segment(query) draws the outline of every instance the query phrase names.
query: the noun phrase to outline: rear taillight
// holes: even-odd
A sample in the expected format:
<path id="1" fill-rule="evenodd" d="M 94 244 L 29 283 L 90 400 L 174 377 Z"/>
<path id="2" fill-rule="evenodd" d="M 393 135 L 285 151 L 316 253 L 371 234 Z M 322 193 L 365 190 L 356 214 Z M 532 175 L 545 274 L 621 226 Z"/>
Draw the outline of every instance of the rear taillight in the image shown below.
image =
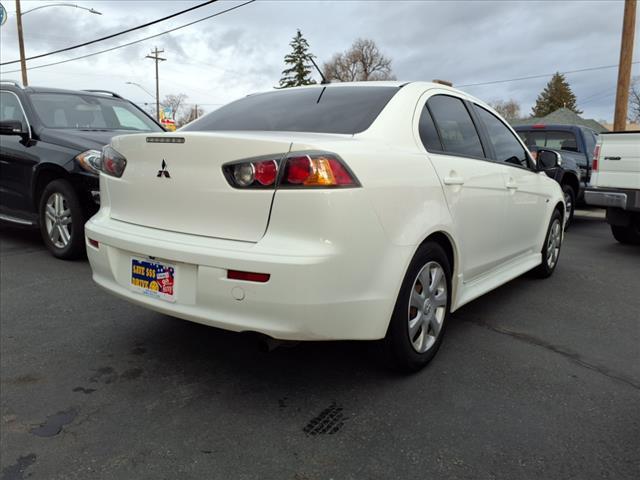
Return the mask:
<path id="1" fill-rule="evenodd" d="M 337 155 L 329 153 L 317 152 L 297 152 L 287 155 L 286 157 L 249 159 L 245 161 L 231 163 L 223 166 L 223 171 L 227 179 L 232 186 L 238 188 L 246 188 L 271 189 L 276 187 L 280 188 L 329 187 L 358 187 L 359 183 L 354 175 Z"/>
<path id="2" fill-rule="evenodd" d="M 303 187 L 341 187 L 358 186 L 357 181 L 353 175 L 339 158 L 331 154 L 306 154 L 302 155 L 290 156 L 286 161 L 285 167 L 280 186 Z"/>
<path id="3" fill-rule="evenodd" d="M 100 166 L 102 172 L 115 177 L 121 177 L 125 169 L 127 163 L 126 158 L 110 146 L 105 146 L 102 151 Z"/>
<path id="4" fill-rule="evenodd" d="M 595 147 L 593 155 L 592 165 L 592 169 L 593 171 L 597 171 L 598 169 L 598 165 L 600 153 L 600 146 L 598 143 Z"/>

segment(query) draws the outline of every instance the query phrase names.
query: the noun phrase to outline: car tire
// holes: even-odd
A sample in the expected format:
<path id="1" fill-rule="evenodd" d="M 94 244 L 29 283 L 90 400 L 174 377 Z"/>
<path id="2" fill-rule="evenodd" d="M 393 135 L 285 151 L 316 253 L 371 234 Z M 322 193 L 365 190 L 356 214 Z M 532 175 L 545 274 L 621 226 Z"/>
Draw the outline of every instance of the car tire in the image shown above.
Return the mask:
<path id="1" fill-rule="evenodd" d="M 420 370 L 432 360 L 442 343 L 450 306 L 451 278 L 451 267 L 444 249 L 436 242 L 427 242 L 419 248 L 409 266 L 403 281 L 390 322 L 384 342 L 388 359 L 392 366 L 407 372 L 414 372 Z M 428 284 L 425 289 L 422 285 L 423 281 Z"/>
<path id="2" fill-rule="evenodd" d="M 55 256 L 62 259 L 74 259 L 85 255 L 84 226 L 87 217 L 81 205 L 77 194 L 70 182 L 63 179 L 58 179 L 47 184 L 41 196 L 39 204 L 39 222 L 41 234 L 45 244 L 51 253 Z"/>
<path id="3" fill-rule="evenodd" d="M 557 209 L 553 211 L 541 253 L 542 257 L 542 263 L 532 271 L 537 278 L 546 278 L 552 275 L 558 263 L 563 238 L 562 229 L 562 216 L 560 211 Z"/>
<path id="4" fill-rule="evenodd" d="M 567 184 L 563 184 L 562 187 L 565 203 L 565 222 L 564 229 L 566 230 L 569 226 L 573 220 L 575 208 L 576 198 L 576 193 L 573 188 Z"/>
<path id="5" fill-rule="evenodd" d="M 613 225 L 611 225 L 611 230 L 614 237 L 617 241 L 623 244 L 640 245 L 640 219 L 636 218 L 631 220 L 631 224 L 625 227 Z"/>

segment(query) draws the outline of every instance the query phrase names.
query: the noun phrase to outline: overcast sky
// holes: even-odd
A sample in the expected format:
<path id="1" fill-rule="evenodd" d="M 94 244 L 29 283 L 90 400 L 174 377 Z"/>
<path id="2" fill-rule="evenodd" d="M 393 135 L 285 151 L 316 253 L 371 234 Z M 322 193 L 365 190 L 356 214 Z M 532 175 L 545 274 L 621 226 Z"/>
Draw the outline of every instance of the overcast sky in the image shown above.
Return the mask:
<path id="1" fill-rule="evenodd" d="M 299 27 L 320 63 L 348 48 L 357 37 L 371 38 L 392 61 L 393 72 L 399 80 L 449 79 L 457 86 L 614 64 L 618 63 L 624 1 L 434 1 L 333 1 L 259 0 L 249 5 L 167 35 L 86 59 L 29 71 L 29 84 L 77 89 L 90 88 L 114 90 L 138 103 L 153 102 L 153 98 L 137 87 L 125 82 L 137 82 L 153 94 L 155 87 L 153 61 L 144 58 L 156 45 L 163 50 L 167 61 L 160 64 L 160 93 L 187 93 L 190 102 L 201 104 L 206 111 L 252 92 L 267 90 L 278 84 L 284 66 L 283 57 L 290 49 L 289 42 Z M 72 0 L 79 5 L 94 8 L 104 15 L 95 15 L 75 8 L 53 7 L 28 13 L 23 19 L 27 57 L 78 43 L 135 26 L 200 3 L 195 1 L 147 1 Z M 585 117 L 612 121 L 617 69 L 612 68 L 567 75 Z M 236 0 L 224 0 L 142 30 L 70 52 L 30 62 L 29 67 L 90 53 L 158 33 L 241 3 Z M 460 88 L 486 101 L 513 98 L 521 104 L 523 114 L 529 114 L 536 97 L 550 77 Z M 8 21 L 0 29 L 0 57 L 3 62 L 18 58 L 14 0 L 0 0 L 8 12 Z M 4 73 L 20 66 L 16 64 L 2 67 L 2 78 L 20 79 L 20 73 Z M 23 0 L 23 12 L 49 2 Z M 640 59 L 640 34 L 636 31 L 634 62 Z M 633 65 L 633 75 L 640 75 L 640 64 Z"/>

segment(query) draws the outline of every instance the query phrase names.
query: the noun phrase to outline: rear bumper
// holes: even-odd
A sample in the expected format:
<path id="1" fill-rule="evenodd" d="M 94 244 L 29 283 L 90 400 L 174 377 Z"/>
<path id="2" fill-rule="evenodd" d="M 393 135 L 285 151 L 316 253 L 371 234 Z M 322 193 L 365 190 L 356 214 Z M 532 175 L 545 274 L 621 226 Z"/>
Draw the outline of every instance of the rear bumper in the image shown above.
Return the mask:
<path id="1" fill-rule="evenodd" d="M 384 238 L 369 238 L 369 244 L 336 245 L 322 240 L 314 247 L 306 243 L 289 242 L 278 250 L 271 247 L 268 235 L 258 243 L 241 242 L 181 234 L 133 225 L 111 219 L 101 211 L 85 225 L 86 237 L 99 242 L 98 249 L 87 242 L 87 250 L 95 282 L 110 292 L 131 302 L 168 315 L 232 331 L 256 331 L 278 339 L 301 340 L 378 339 L 384 337 L 407 262 L 413 253 L 411 247 L 397 247 L 386 244 Z M 176 265 L 176 301 L 172 303 L 140 294 L 130 286 L 131 257 L 150 257 Z M 257 283 L 227 279 L 227 269 L 271 274 L 268 283 Z M 282 238 L 272 244 L 281 244 Z"/>
<path id="2" fill-rule="evenodd" d="M 585 192 L 585 200 L 588 205 L 597 206 L 608 208 L 618 208 L 630 211 L 640 211 L 640 190 L 624 189 L 602 188 L 590 187 Z"/>

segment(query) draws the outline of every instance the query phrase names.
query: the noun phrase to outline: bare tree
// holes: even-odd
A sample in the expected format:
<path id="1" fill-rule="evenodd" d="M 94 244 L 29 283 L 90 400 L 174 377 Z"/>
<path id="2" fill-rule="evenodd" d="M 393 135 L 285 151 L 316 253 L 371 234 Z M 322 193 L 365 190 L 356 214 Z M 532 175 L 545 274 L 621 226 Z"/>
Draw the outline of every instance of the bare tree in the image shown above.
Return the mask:
<path id="1" fill-rule="evenodd" d="M 185 93 L 180 93 L 176 95 L 172 94 L 166 95 L 160 103 L 161 108 L 168 108 L 168 107 L 172 109 L 172 121 L 182 115 L 182 111 L 185 107 L 185 103 L 188 97 Z"/>
<path id="2" fill-rule="evenodd" d="M 634 77 L 630 87 L 629 98 L 629 105 L 628 118 L 630 122 L 640 123 L 640 77 Z"/>
<path id="3" fill-rule="evenodd" d="M 508 101 L 500 100 L 496 100 L 490 103 L 490 104 L 505 120 L 510 121 L 515 120 L 520 118 L 521 112 L 521 108 L 519 103 L 513 99 L 506 100 Z"/>
<path id="4" fill-rule="evenodd" d="M 327 80 L 337 80 L 345 82 L 354 81 L 395 80 L 391 68 L 391 59 L 383 55 L 375 43 L 375 42 L 369 39 L 357 39 L 351 47 L 351 48 L 344 52 L 335 54 L 330 61 L 324 64 L 324 73 Z"/>
<path id="5" fill-rule="evenodd" d="M 192 105 L 190 109 L 186 111 L 183 115 L 176 120 L 176 127 L 179 128 L 204 115 L 204 110 L 196 105 Z"/>

